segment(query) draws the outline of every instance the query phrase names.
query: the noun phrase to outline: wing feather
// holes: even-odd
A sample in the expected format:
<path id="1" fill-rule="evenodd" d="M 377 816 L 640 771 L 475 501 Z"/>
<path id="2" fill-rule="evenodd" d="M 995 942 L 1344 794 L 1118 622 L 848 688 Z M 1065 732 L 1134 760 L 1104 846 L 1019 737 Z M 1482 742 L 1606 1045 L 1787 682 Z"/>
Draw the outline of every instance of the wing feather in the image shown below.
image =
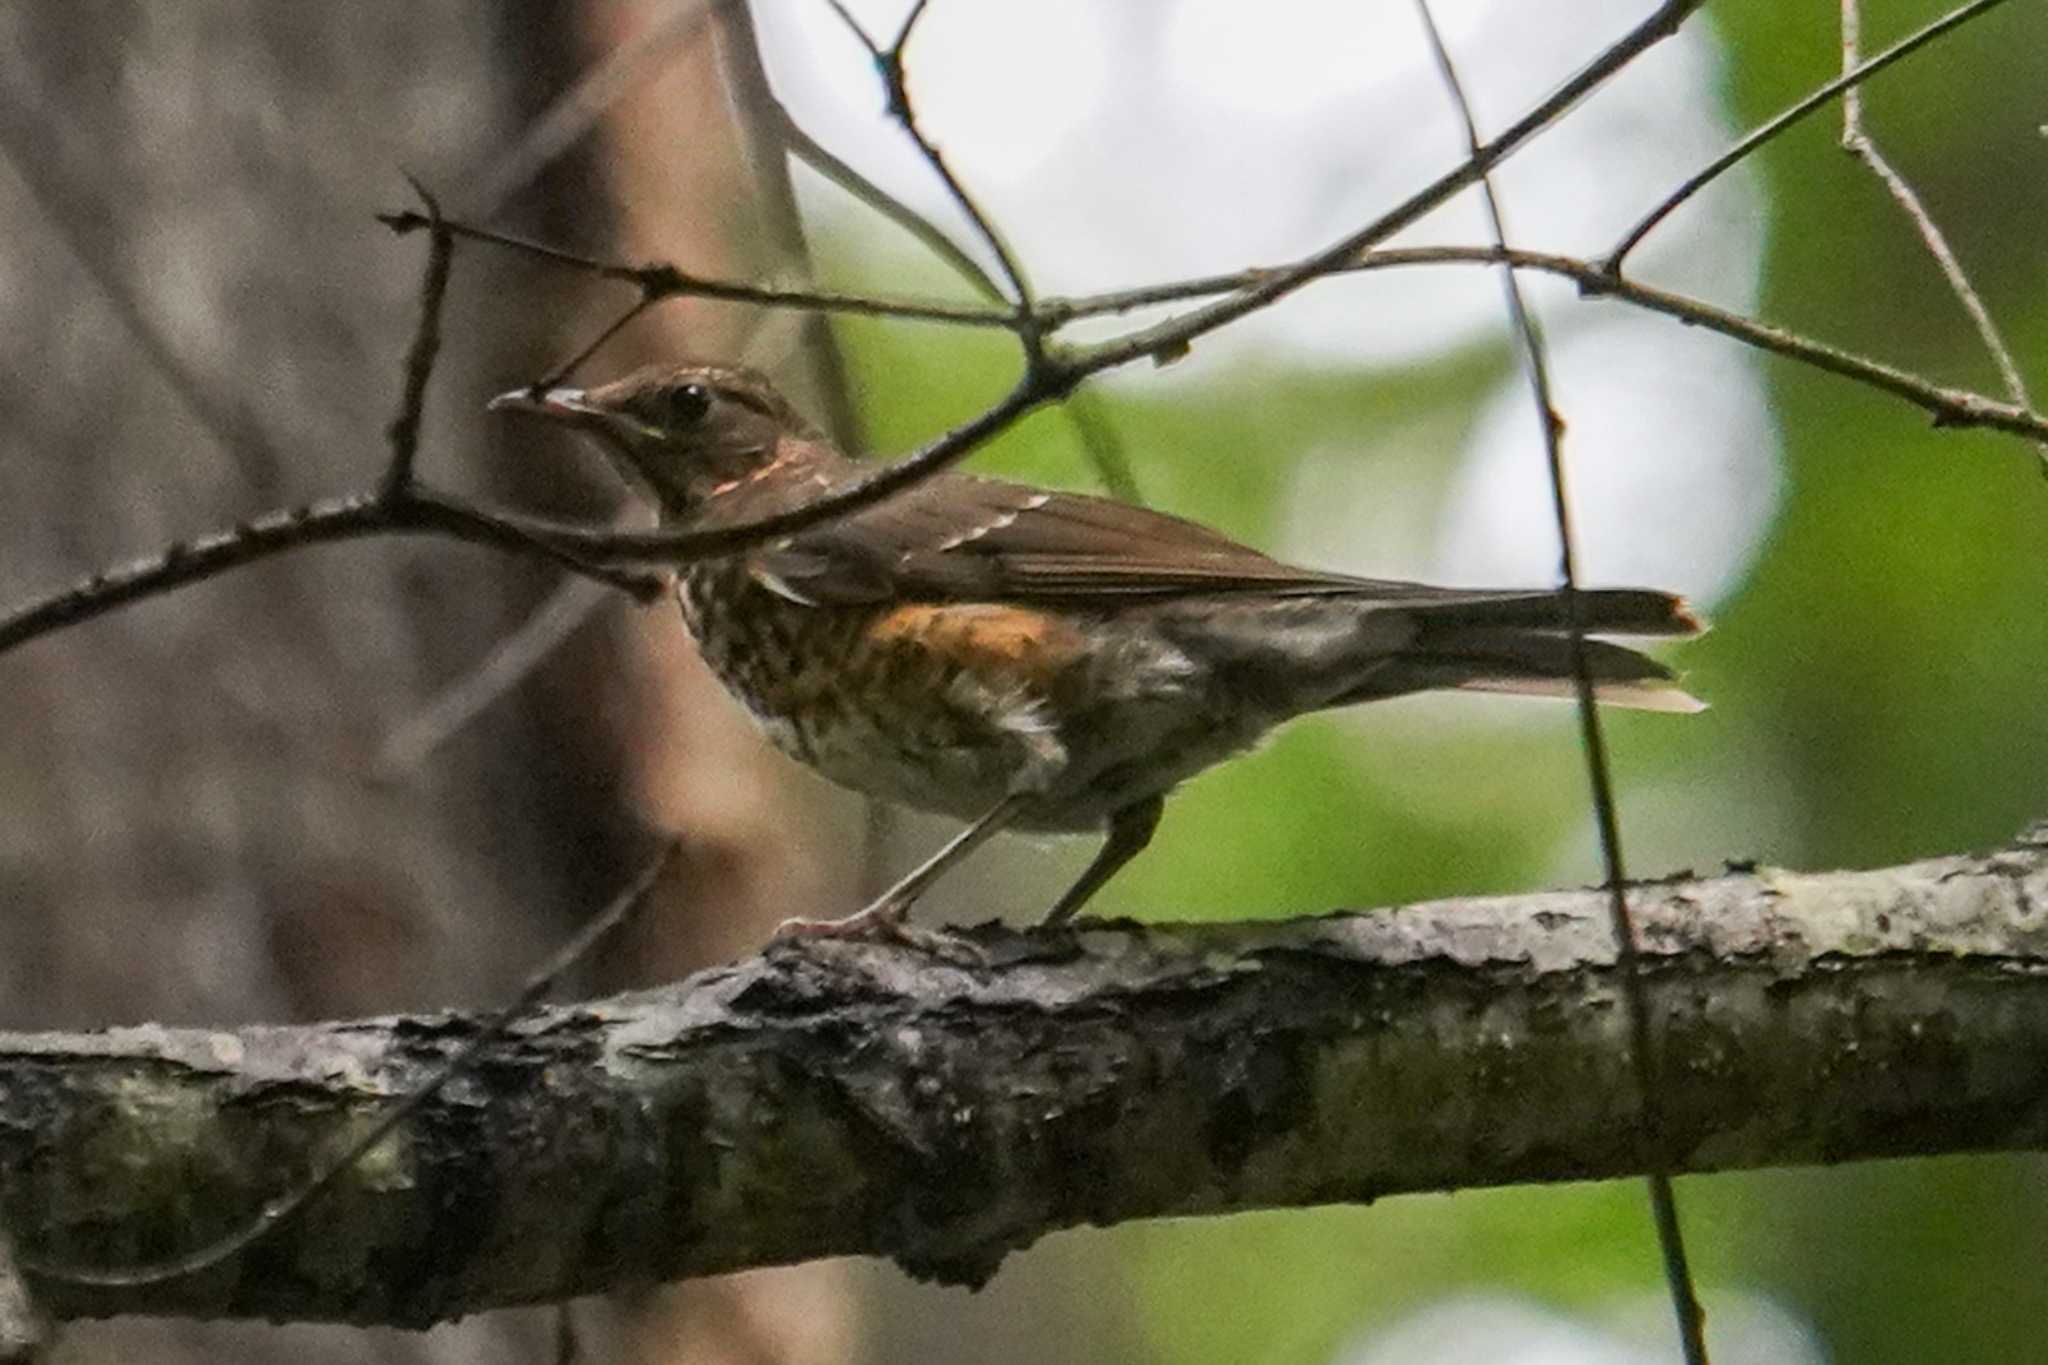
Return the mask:
<path id="1" fill-rule="evenodd" d="M 1026 604 L 1081 606 L 1243 592 L 1287 596 L 1342 596 L 1412 611 L 1422 632 L 1485 628 L 1556 635 L 1569 629 L 1564 600 L 1552 590 L 1448 588 L 1317 571 L 1283 563 L 1195 522 L 1108 499 L 945 473 L 854 516 L 797 534 L 753 553 L 749 565 L 758 582 L 789 600 L 822 606 L 892 602 L 1004 601 Z M 1649 589 L 1603 589 L 1584 594 L 1585 621 L 1592 631 L 1644 635 L 1691 634 L 1702 628 L 1681 599 Z"/>
<path id="2" fill-rule="evenodd" d="M 1194 522 L 1106 499 L 1045 491 L 995 480 L 943 475 L 852 517 L 797 534 L 751 555 L 753 574 L 784 596 L 825 604 L 912 600 L 974 600 L 997 596 L 1018 601 L 1151 597 L 1253 590 L 1286 593 L 1368 593 L 1385 588 L 1390 596 L 1413 597 L 1415 587 L 1314 571 L 1284 564 Z"/>

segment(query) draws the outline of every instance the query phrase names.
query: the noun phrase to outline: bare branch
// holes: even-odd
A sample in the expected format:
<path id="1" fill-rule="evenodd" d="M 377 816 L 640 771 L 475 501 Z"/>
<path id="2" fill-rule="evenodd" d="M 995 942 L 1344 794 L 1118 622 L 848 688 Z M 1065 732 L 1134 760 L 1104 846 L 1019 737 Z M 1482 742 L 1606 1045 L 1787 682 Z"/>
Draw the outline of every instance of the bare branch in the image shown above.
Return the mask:
<path id="1" fill-rule="evenodd" d="M 1624 235 L 1603 263 L 1607 273 L 1620 277 L 1625 259 L 1638 243 L 1674 210 L 1715 179 L 1758 149 L 1859 83 L 1957 27 L 2002 4 L 2006 0 L 1971 0 L 1881 53 L 1822 86 L 1752 132 L 1685 181 Z"/>
<path id="2" fill-rule="evenodd" d="M 1639 1114 L 1602 892 L 1456 901 L 1286 923 L 972 931 L 999 966 L 971 971 L 888 946 L 833 943 L 790 947 L 659 990 L 549 1011 L 515 1027 L 319 1201 L 227 1271 L 135 1289 L 31 1284 L 60 1317 L 139 1312 L 429 1324 L 467 1311 L 847 1252 L 889 1256 L 924 1275 L 979 1283 L 1012 1251 L 1060 1227 L 1378 1198 L 1405 1191 L 1634 1175 Z M 1674 1076 L 1669 1136 L 1685 1172 L 1971 1151 L 2041 1149 L 2048 1138 L 2047 830 L 2008 849 L 1862 873 L 1803 875 L 1773 869 L 1633 887 L 1655 1035 Z M 0 1036 L 0 1150 L 8 1218 L 25 1250 L 73 1264 L 119 1264 L 229 1228 L 479 1036 L 482 1021 L 443 1015 L 321 1026 Z"/>
<path id="3" fill-rule="evenodd" d="M 2030 408 L 1994 400 L 1973 392 L 1933 384 L 1906 370 L 1720 308 L 1700 300 L 1607 274 L 1604 265 L 1553 253 L 1511 249 L 1504 258 L 1516 267 L 1571 278 L 1586 296 L 1620 301 L 1725 335 L 1740 342 L 1885 392 L 1925 410 L 1939 427 L 1992 429 L 2037 440 L 2048 438 L 2048 417 Z M 1272 273 L 1271 268 L 1257 268 L 1152 286 L 1042 302 L 1042 310 L 1061 321 L 1131 310 L 1155 304 L 1248 288 Z M 1497 247 L 1454 246 L 1375 249 L 1342 268 L 1348 273 L 1432 265 L 1498 264 L 1503 258 Z"/>
<path id="4" fill-rule="evenodd" d="M 1875 175 L 1920 234 L 1921 239 L 1978 332 L 1999 373 L 2007 397 L 2019 407 L 2032 407 L 2031 399 L 2015 359 L 1949 243 L 1909 182 L 1886 159 L 1864 129 L 1860 88 L 1851 87 L 1844 92 L 1842 147 Z M 1845 72 L 1854 69 L 1859 63 L 1860 11 L 1858 0 L 1842 0 L 1842 59 Z M 2048 441 L 2039 447 L 2044 464 L 2048 464 Z"/>
<path id="5" fill-rule="evenodd" d="M 415 485 L 400 498 L 361 493 L 267 513 L 224 530 L 173 543 L 152 554 L 94 574 L 48 596 L 0 616 L 0 653 L 55 630 L 88 621 L 129 603 L 154 597 L 258 561 L 309 546 L 382 535 L 438 534 L 473 543 L 544 558 L 645 599 L 660 594 L 661 585 L 643 575 L 622 572 L 586 562 L 542 536 L 450 496 Z"/>
<path id="6" fill-rule="evenodd" d="M 1992 399 L 1972 391 L 1934 384 L 1904 369 L 1672 292 L 1609 274 L 1604 264 L 1558 254 L 1516 249 L 1507 258 L 1516 266 L 1573 279 L 1585 295 L 1633 304 L 1884 392 L 1924 409 L 1940 427 L 1993 429 L 2037 441 L 2048 440 L 2048 417 L 2026 406 Z M 1012 315 L 976 306 L 804 290 L 784 290 L 690 277 L 668 264 L 634 267 L 599 261 L 488 230 L 450 222 L 450 231 L 610 279 L 664 281 L 665 295 L 719 298 L 781 308 L 798 308 L 982 327 L 1012 328 Z M 1256 266 L 1232 272 L 1066 298 L 1041 299 L 1038 314 L 1048 331 L 1082 318 L 1111 315 L 1155 305 L 1250 291 L 1286 267 Z M 1334 275 L 1419 266 L 1495 264 L 1501 259 L 1495 247 L 1453 245 L 1369 250 L 1329 272 Z M 427 226 L 419 215 L 394 214 L 383 219 L 401 232 Z M 1111 367 L 1091 356 L 1068 360 L 1071 367 L 1091 373 Z M 628 546 L 642 554 L 659 554 L 663 547 Z"/>
<path id="7" fill-rule="evenodd" d="M 450 221 L 447 229 L 456 236 L 498 245 L 553 265 L 639 288 L 648 303 L 686 296 L 773 307 L 806 309 L 866 316 L 891 317 L 969 326 L 1015 328 L 1013 316 L 978 306 L 912 299 L 884 299 L 829 290 L 775 288 L 696 276 L 668 263 L 634 266 L 608 262 L 484 227 Z M 429 227 L 426 216 L 403 210 L 377 216 L 392 231 L 403 234 Z"/>

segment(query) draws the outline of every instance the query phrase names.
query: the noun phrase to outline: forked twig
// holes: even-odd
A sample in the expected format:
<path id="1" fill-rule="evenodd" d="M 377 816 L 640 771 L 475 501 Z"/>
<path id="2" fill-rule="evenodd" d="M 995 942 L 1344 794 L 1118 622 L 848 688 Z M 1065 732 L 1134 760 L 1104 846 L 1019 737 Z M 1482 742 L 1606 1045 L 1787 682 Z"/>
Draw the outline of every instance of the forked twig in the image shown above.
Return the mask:
<path id="1" fill-rule="evenodd" d="M 348 508 L 339 517 L 294 509 L 263 519 L 306 521 L 303 530 L 272 531 L 249 544 L 218 544 L 203 566 L 186 562 L 184 546 L 82 582 L 0 617 L 0 649 L 112 608 L 304 543 L 366 534 L 441 529 L 478 542 L 565 559 L 572 567 L 648 595 L 656 588 L 643 576 L 610 574 L 590 563 L 598 555 L 616 562 L 672 562 L 696 555 L 722 553 L 843 514 L 896 492 L 952 461 L 1090 375 L 1143 356 L 1171 354 L 1197 337 L 1325 274 L 1396 265 L 1509 260 L 1517 266 L 1573 277 L 1584 290 L 1642 306 L 1893 394 L 1926 410 L 1940 426 L 1995 428 L 2037 440 L 2048 439 L 2048 418 L 2024 407 L 1928 383 L 1915 375 L 1677 295 L 1612 277 L 1597 265 L 1560 256 L 1467 247 L 1372 252 L 1369 246 L 1464 187 L 1478 171 L 1468 161 L 1339 244 L 1290 265 L 1042 304 L 1047 323 L 1228 291 L 1220 302 L 1068 357 L 1020 383 L 988 410 L 848 490 L 781 518 L 711 533 L 615 533 L 462 506 L 439 494 L 386 521 Z M 768 289 L 690 278 L 671 265 L 622 266 L 451 221 L 451 234 L 498 243 L 553 263 L 634 285 L 657 297 L 685 294 L 760 303 L 1014 329 L 1011 315 L 979 306 L 904 302 L 817 291 Z M 1494 165 L 1545 123 L 1673 30 L 1697 7 L 1698 0 L 1669 0 L 1483 148 L 1479 163 Z M 384 220 L 398 232 L 428 227 L 425 216 L 400 212 Z M 206 542 L 239 542 L 248 538 L 241 528 L 206 538 Z"/>
<path id="2" fill-rule="evenodd" d="M 929 0 L 915 0 L 892 42 L 885 49 L 869 36 L 840 0 L 825 1 L 871 56 L 883 85 L 888 111 L 944 185 L 947 192 L 995 258 L 1014 295 L 1016 330 L 1029 367 L 1035 370 L 1044 363 L 1043 339 L 1036 322 L 1035 295 L 1018 256 L 952 169 L 940 148 L 921 129 L 908 90 L 904 58 L 905 49 L 928 9 Z"/>
<path id="3" fill-rule="evenodd" d="M 1567 496 L 1562 444 L 1563 420 L 1556 407 L 1540 325 L 1528 308 L 1515 269 L 1504 262 L 1500 270 L 1505 304 L 1527 373 L 1541 431 L 1559 547 L 1560 570 L 1581 735 L 1604 867 L 1610 925 L 1627 1016 L 1632 1066 L 1642 1106 L 1641 1149 L 1652 1213 L 1686 1365 L 1708 1365 L 1703 1314 L 1690 1271 L 1671 1178 L 1659 1056 L 1653 1039 L 1636 927 L 1626 899 L 1626 871 L 1611 770 L 1586 647 L 1587 620 L 1579 589 L 1575 533 Z M 1414 0 L 1432 54 L 1463 127 L 1470 153 L 1476 157 L 1483 146 L 1468 98 L 1426 0 Z M 1495 246 L 1505 255 L 1509 248 L 1505 217 L 1490 174 L 1480 174 L 1479 185 Z"/>
<path id="4" fill-rule="evenodd" d="M 770 90 L 762 89 L 754 112 L 774 121 L 778 137 L 786 150 L 859 202 L 910 235 L 1001 312 L 997 315 L 1024 341 L 1027 365 L 1034 359 L 1033 340 L 1052 330 L 1039 303 L 1011 311 L 1000 287 L 980 265 L 931 220 L 915 210 L 830 151 L 803 129 Z M 1074 392 L 1060 408 L 1076 435 L 1084 454 L 1105 489 L 1122 500 L 1137 503 L 1144 499 L 1109 416 L 1084 392 Z M 914 11 L 903 30 L 907 35 Z M 915 124 L 910 124 L 910 135 L 916 137 Z"/>
<path id="5" fill-rule="evenodd" d="M 401 498 L 413 483 L 426 391 L 433 372 L 441 340 L 440 320 L 452 266 L 454 239 L 444 221 L 438 203 L 419 181 L 406 177 L 426 207 L 429 229 L 429 253 L 419 297 L 419 320 L 405 362 L 399 407 L 387 431 L 392 454 L 380 487 L 386 500 Z"/>
<path id="6" fill-rule="evenodd" d="M 929 220 L 880 187 L 809 134 L 777 99 L 769 103 L 778 118 L 778 132 L 789 151 L 831 183 L 911 235 L 992 304 L 1003 305 L 1007 302 L 999 286 L 974 258 Z M 1006 308 L 1001 315 L 991 315 L 992 322 L 999 317 L 1007 326 L 1015 318 Z"/>
<path id="7" fill-rule="evenodd" d="M 957 461 L 1040 406 L 1065 396 L 1085 379 L 1104 370 L 1143 358 L 1164 359 L 1183 353 L 1194 340 L 1261 309 L 1318 278 L 1342 269 L 1349 261 L 1474 182 L 1482 170 L 1507 158 L 1533 135 L 1645 51 L 1671 34 L 1704 0 L 1668 0 L 1489 143 L 1469 162 L 1444 174 L 1388 212 L 1335 243 L 1265 277 L 1247 289 L 1181 315 L 1059 358 L 1048 353 L 992 406 L 931 441 L 907 458 L 867 475 L 807 505 L 739 526 L 699 530 L 609 535 L 571 528 L 543 529 L 529 518 L 515 524 L 547 537 L 564 552 L 643 562 L 725 553 L 845 515 L 894 494 Z M 664 267 L 620 268 L 526 242 L 522 249 L 613 277 L 644 283 Z M 426 225 L 414 215 L 391 215 L 385 221 L 401 232 Z"/>
<path id="8" fill-rule="evenodd" d="M 1583 295 L 1628 303 L 1876 389 L 1922 408 L 1940 427 L 1992 429 L 2038 441 L 2048 439 L 2048 414 L 1966 390 L 1934 384 L 1904 369 L 1737 314 L 1701 300 L 1607 273 L 1605 264 L 1559 254 L 1518 249 L 1503 254 L 1493 246 L 1449 245 L 1443 246 L 1368 249 L 1328 273 L 1332 276 L 1420 266 L 1508 263 L 1573 280 Z M 975 306 L 792 290 L 692 278 L 674 285 L 671 294 L 739 300 L 768 307 L 808 309 L 1007 329 L 1015 323 L 1010 313 Z M 1285 266 L 1256 266 L 1230 272 L 1071 297 L 1048 297 L 1040 300 L 1039 314 L 1049 332 L 1078 319 L 1112 315 L 1149 306 L 1243 292 L 1271 278 Z M 450 223 L 450 231 L 609 279 L 638 279 L 642 273 L 682 278 L 668 265 L 634 267 L 587 258 L 471 225 Z M 399 213 L 385 217 L 400 232 L 426 226 L 424 218 Z"/>
<path id="9" fill-rule="evenodd" d="M 2002 0 L 1971 0 L 1870 59 L 1851 67 L 1748 134 L 1687 179 L 1627 231 L 1605 258 L 1605 272 L 1619 278 L 1625 260 L 1640 241 L 1673 211 L 1730 168 L 1848 90 L 1957 27 L 2006 2 Z"/>
<path id="10" fill-rule="evenodd" d="M 2019 368 L 2009 348 L 1945 236 L 1910 183 L 1880 151 L 1863 125 L 1861 89 L 1853 86 L 1844 92 L 1842 147 L 1876 176 L 1915 228 L 1949 286 L 1972 321 L 1999 374 L 2007 397 L 2018 406 L 2030 409 L 2032 401 Z M 1842 62 L 1845 73 L 1856 68 L 1860 60 L 1860 6 L 1857 0 L 1842 0 L 1841 15 Z M 2048 469 L 2048 441 L 2040 446 L 2044 467 Z"/>

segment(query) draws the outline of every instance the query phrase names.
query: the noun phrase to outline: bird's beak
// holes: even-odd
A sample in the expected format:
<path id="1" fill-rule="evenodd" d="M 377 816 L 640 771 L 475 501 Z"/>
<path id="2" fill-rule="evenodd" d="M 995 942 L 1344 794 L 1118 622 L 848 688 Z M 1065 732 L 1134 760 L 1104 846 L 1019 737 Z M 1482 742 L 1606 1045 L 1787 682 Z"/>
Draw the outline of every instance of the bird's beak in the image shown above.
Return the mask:
<path id="1" fill-rule="evenodd" d="M 528 386 L 506 392 L 491 399 L 486 405 L 486 411 L 523 413 L 568 422 L 584 422 L 608 416 L 604 409 L 590 402 L 582 389 L 562 387 L 542 389 L 537 386 Z"/>

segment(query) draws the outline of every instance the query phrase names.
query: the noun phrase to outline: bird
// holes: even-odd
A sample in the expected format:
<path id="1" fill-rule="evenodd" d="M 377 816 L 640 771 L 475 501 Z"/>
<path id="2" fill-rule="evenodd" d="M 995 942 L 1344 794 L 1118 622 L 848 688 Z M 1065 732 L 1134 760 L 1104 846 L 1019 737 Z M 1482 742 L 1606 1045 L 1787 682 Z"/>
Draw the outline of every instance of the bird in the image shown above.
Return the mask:
<path id="1" fill-rule="evenodd" d="M 966 821 L 964 830 L 869 904 L 844 918 L 789 920 L 777 934 L 924 941 L 907 912 L 931 884 L 999 830 L 1101 834 L 1100 850 L 1044 916 L 1046 925 L 1064 924 L 1151 842 L 1167 796 L 1186 779 L 1253 746 L 1278 724 L 1302 714 L 1439 689 L 1571 698 L 1577 693 L 1569 598 L 1555 588 L 1465 589 L 1355 576 L 1287 564 L 1196 522 L 1113 499 L 943 470 L 860 510 L 720 556 L 687 559 L 676 574 L 683 618 L 706 663 L 776 748 L 854 792 Z M 737 527 L 833 495 L 875 468 L 846 455 L 760 374 L 739 366 L 686 363 L 650 366 L 596 387 L 532 385 L 493 398 L 490 409 L 541 417 L 587 434 L 671 529 Z M 1584 638 L 1583 657 L 1598 701 L 1670 713 L 1702 709 L 1664 664 L 1617 643 Z M 1704 628 L 1681 596 L 1645 588 L 1578 590 L 1583 633 L 1682 637 Z"/>

